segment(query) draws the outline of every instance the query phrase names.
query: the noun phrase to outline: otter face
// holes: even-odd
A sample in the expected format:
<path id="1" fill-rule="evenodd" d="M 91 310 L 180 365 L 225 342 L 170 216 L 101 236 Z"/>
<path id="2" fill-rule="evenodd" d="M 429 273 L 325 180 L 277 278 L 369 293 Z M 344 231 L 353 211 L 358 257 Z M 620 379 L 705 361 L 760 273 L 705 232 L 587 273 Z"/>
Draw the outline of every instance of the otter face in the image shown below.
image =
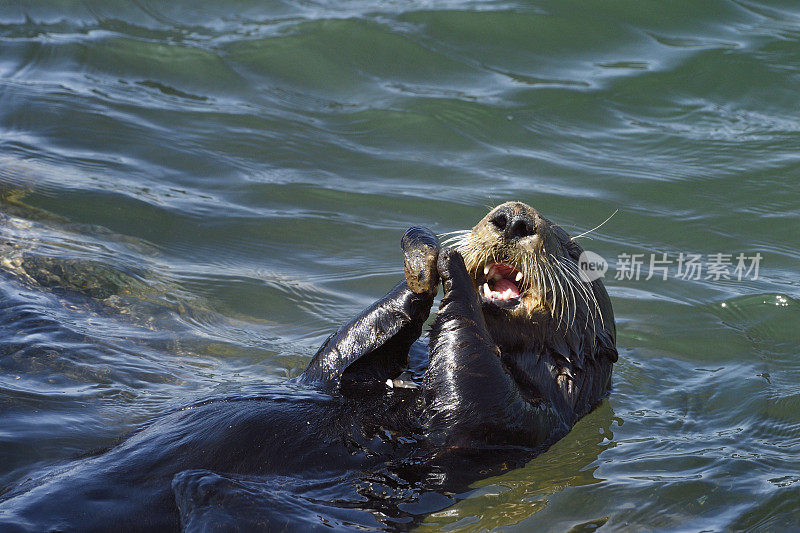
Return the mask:
<path id="1" fill-rule="evenodd" d="M 480 299 L 484 316 L 491 332 L 502 332 L 503 339 L 494 338 L 503 344 L 526 344 L 554 331 L 565 331 L 575 325 L 576 318 L 590 327 L 596 327 L 604 319 L 591 283 L 582 278 L 577 262 L 582 250 L 565 231 L 545 218 L 535 209 L 521 202 L 508 202 L 494 208 L 472 229 L 449 240 L 463 257 Z M 509 330 L 515 327 L 518 334 L 509 339 Z"/>

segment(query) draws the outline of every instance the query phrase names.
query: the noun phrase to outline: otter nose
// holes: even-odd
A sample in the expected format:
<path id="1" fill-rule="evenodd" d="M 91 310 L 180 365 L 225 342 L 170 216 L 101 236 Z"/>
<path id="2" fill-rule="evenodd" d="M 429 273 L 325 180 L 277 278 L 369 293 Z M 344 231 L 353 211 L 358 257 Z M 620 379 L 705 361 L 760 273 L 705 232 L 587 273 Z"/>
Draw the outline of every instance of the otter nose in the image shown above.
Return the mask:
<path id="1" fill-rule="evenodd" d="M 533 218 L 525 212 L 518 212 L 510 207 L 505 207 L 495 212 L 490 218 L 490 223 L 503 234 L 507 240 L 515 240 L 536 234 L 536 227 Z"/>

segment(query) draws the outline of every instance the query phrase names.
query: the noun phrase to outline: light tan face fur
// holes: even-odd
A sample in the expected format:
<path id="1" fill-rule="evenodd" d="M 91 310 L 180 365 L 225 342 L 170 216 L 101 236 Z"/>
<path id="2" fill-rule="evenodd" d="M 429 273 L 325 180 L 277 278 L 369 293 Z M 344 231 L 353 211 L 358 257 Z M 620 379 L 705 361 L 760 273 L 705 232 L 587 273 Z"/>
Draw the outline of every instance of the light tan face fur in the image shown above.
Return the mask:
<path id="1" fill-rule="evenodd" d="M 569 326 L 577 306 L 597 309 L 591 285 L 582 280 L 574 259 L 569 256 L 570 247 L 579 248 L 562 229 L 552 223 L 530 206 L 519 202 L 509 202 L 492 209 L 471 231 L 465 232 L 449 240 L 463 256 L 468 271 L 484 306 L 495 306 L 497 311 L 508 318 L 539 322 L 552 319 L 559 328 L 563 323 Z M 488 288 L 483 286 L 487 281 L 487 273 L 497 275 L 492 265 L 497 263 L 507 265 L 515 269 L 509 273 L 507 281 L 515 283 L 517 290 L 510 291 L 516 296 L 507 300 L 496 298 L 498 292 L 491 290 L 491 279 Z M 501 226 L 505 220 L 507 228 L 513 222 L 520 228 L 513 236 Z"/>

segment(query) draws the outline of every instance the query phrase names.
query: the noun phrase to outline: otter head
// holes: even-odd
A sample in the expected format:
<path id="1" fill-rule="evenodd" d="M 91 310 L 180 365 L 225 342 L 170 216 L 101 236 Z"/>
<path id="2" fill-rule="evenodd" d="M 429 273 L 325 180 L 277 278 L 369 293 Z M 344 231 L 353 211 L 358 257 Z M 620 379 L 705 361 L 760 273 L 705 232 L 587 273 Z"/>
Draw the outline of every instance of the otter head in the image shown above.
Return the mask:
<path id="1" fill-rule="evenodd" d="M 521 202 L 508 202 L 494 208 L 471 230 L 450 240 L 463 257 L 478 294 L 487 326 L 495 341 L 503 351 L 518 351 L 548 344 L 558 344 L 565 338 L 605 328 L 613 339 L 615 335 L 610 303 L 600 281 L 591 282 L 581 275 L 578 260 L 583 250 L 564 230 L 544 217 L 535 209 Z"/>

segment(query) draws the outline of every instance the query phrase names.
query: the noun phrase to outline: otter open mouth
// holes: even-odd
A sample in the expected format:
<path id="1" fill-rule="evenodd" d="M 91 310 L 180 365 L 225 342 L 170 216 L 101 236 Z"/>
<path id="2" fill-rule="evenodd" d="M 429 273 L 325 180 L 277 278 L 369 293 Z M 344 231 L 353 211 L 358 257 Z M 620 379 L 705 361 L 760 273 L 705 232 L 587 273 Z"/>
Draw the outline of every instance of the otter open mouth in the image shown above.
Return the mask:
<path id="1" fill-rule="evenodd" d="M 506 263 L 487 263 L 478 274 L 477 284 L 479 294 L 483 300 L 488 301 L 499 306 L 508 308 L 515 307 L 520 303 L 521 289 L 524 278 L 522 273 L 514 267 Z"/>

